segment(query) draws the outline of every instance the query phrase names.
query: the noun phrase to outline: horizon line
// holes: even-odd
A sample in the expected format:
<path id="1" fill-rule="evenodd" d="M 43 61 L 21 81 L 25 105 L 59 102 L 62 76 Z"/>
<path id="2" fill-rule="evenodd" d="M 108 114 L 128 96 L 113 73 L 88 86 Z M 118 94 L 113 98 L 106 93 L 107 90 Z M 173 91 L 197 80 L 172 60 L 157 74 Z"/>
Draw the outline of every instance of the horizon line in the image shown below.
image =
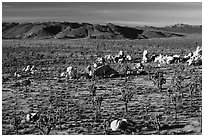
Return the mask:
<path id="1" fill-rule="evenodd" d="M 17 23 L 21 24 L 26 23 L 47 23 L 52 22 L 71 23 L 75 23 L 82 24 L 84 23 L 96 25 L 103 25 L 112 24 L 117 25 L 134 27 L 135 26 L 140 26 L 155 27 L 165 27 L 178 25 L 182 25 L 197 26 L 202 26 L 202 24 L 198 24 L 182 23 L 176 23 L 172 24 L 174 23 L 167 25 L 160 25 L 162 24 L 155 25 L 151 24 L 153 25 L 149 24 L 140 24 L 138 23 L 132 24 L 118 23 L 120 22 L 116 23 L 112 22 L 100 23 L 93 23 L 89 22 L 77 21 L 79 22 L 75 21 L 22 21 L 24 22 L 18 21 L 2 21 L 2 23 Z"/>

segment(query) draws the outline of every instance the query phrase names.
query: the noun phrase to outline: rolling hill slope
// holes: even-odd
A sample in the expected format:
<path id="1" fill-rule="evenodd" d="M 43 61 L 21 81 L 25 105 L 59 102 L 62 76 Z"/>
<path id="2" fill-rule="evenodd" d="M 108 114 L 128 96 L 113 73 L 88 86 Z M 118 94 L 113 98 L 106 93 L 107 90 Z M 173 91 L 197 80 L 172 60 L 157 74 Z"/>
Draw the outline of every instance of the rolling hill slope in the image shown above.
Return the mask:
<path id="1" fill-rule="evenodd" d="M 59 22 L 38 22 L 36 23 L 2 23 L 2 35 L 3 39 L 47 39 L 51 38 L 62 39 L 73 39 L 80 38 L 103 39 L 142 39 L 157 38 L 180 37 L 187 35 L 185 34 L 196 33 L 201 33 L 202 31 L 202 26 L 183 25 L 179 25 L 163 27 L 158 28 L 154 27 L 131 27 L 115 25 L 110 23 L 105 25 L 94 24 L 84 23 Z"/>

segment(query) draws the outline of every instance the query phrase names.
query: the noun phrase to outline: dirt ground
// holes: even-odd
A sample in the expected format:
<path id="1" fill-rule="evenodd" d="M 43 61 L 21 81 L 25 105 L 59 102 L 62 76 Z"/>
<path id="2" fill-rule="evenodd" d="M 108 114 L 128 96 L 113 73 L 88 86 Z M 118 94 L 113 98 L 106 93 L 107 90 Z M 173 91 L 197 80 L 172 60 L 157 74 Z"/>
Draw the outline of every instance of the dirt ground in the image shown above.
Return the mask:
<path id="1" fill-rule="evenodd" d="M 76 40 L 4 40 L 2 46 L 2 75 L 9 79 L 2 83 L 2 134 L 7 135 L 16 134 L 13 118 L 18 117 L 25 119 L 26 114 L 30 112 L 49 112 L 49 115 L 55 115 L 60 116 L 60 120 L 56 122 L 54 126 L 49 134 L 71 135 L 78 134 L 90 135 L 119 134 L 136 134 L 145 135 L 160 134 L 164 135 L 181 134 L 186 134 L 197 135 L 202 134 L 202 116 L 201 112 L 202 104 L 202 98 L 201 89 L 195 91 L 190 95 L 188 88 L 182 87 L 183 96 L 182 101 L 178 101 L 176 109 L 170 96 L 174 94 L 167 91 L 171 86 L 171 82 L 174 69 L 172 68 L 178 64 L 165 65 L 159 68 L 167 73 L 163 76 L 167 79 L 161 92 L 153 82 L 147 75 L 134 75 L 127 78 L 123 77 L 113 78 L 97 79 L 96 84 L 96 96 L 103 96 L 103 99 L 99 116 L 96 121 L 95 114 L 96 111 L 92 102 L 89 87 L 94 82 L 89 79 L 76 79 L 67 81 L 63 78 L 59 78 L 60 72 L 70 65 L 77 66 L 78 70 L 83 70 L 83 68 L 95 60 L 95 55 L 103 55 L 110 54 L 114 55 L 120 50 L 124 50 L 126 54 L 130 54 L 136 59 L 140 59 L 144 49 L 148 49 L 151 54 L 157 53 L 174 54 L 186 53 L 196 49 L 197 44 L 201 45 L 201 38 L 195 37 L 190 40 L 187 38 L 176 39 L 172 38 L 171 39 L 147 40 L 121 40 L 117 41 L 105 40 L 87 40 L 89 39 Z M 15 86 L 16 83 L 28 78 L 15 79 L 12 75 L 16 70 L 20 70 L 28 64 L 33 65 L 35 64 L 38 70 L 34 76 L 30 76 L 31 80 L 31 84 L 26 91 L 25 86 Z M 111 131 L 109 123 L 108 123 L 105 131 L 104 120 L 109 122 L 122 117 L 129 119 L 135 123 L 135 132 Z M 202 66 L 188 66 L 185 63 L 185 69 L 183 72 L 185 78 L 183 82 L 186 86 L 191 82 L 193 77 L 202 75 Z M 18 134 L 43 134 L 40 130 L 34 126 L 34 123 L 22 123 L 18 124 Z M 133 93 L 133 97 L 128 103 L 128 112 L 125 112 L 125 107 L 124 103 L 121 99 L 121 88 Z M 150 123 L 150 119 L 159 114 L 163 115 L 159 121 L 161 128 L 158 130 L 154 124 Z M 122 73 L 123 65 L 115 63 L 110 66 Z M 158 65 L 154 63 L 149 63 L 145 65 L 149 65 L 154 67 Z M 134 63 L 129 63 L 126 65 L 134 65 Z M 193 73 L 190 71 L 194 69 Z"/>

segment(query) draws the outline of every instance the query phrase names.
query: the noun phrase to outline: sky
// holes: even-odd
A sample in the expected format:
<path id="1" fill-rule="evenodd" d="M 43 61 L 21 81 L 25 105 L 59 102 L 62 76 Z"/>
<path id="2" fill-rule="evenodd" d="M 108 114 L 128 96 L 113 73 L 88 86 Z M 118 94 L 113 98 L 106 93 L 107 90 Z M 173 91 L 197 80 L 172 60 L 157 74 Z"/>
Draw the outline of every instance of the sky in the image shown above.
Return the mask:
<path id="1" fill-rule="evenodd" d="M 161 3 L 157 2 L 94 2 L 34 2 L 2 2 L 2 22 L 31 22 L 54 21 L 81 22 L 80 23 L 84 22 L 98 24 L 104 24 L 109 23 L 132 26 L 137 25 L 143 25 L 162 26 L 173 25 L 179 23 L 189 24 L 194 25 L 202 25 L 202 2 L 165 2 Z"/>

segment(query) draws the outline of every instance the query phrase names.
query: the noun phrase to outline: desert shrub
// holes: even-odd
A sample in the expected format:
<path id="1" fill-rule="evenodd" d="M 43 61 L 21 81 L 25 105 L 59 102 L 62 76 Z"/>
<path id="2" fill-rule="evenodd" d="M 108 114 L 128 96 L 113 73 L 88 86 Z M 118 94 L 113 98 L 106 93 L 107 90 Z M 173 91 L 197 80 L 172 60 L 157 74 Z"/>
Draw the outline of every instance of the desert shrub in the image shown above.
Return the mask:
<path id="1" fill-rule="evenodd" d="M 128 104 L 130 100 L 131 102 L 131 98 L 132 99 L 134 94 L 132 92 L 128 92 L 128 91 L 123 90 L 121 91 L 122 95 L 120 99 L 121 100 L 124 102 L 125 106 L 125 110 L 126 114 L 128 111 Z"/>
<path id="2" fill-rule="evenodd" d="M 95 82 L 93 82 L 89 87 L 89 91 L 92 97 L 95 97 L 96 95 L 96 91 L 97 87 L 95 86 Z"/>
<path id="3" fill-rule="evenodd" d="M 95 121 L 97 121 L 101 116 L 101 105 L 104 98 L 103 96 L 96 96 L 93 101 L 95 112 Z"/>
<path id="4" fill-rule="evenodd" d="M 153 114 L 150 116 L 149 123 L 151 123 L 154 128 L 158 131 L 158 134 L 160 134 L 161 129 L 162 125 L 161 122 L 162 118 L 162 114 L 156 113 L 157 114 Z"/>
<path id="5" fill-rule="evenodd" d="M 35 128 L 39 129 L 43 135 L 48 135 L 56 126 L 57 120 L 58 122 L 58 115 L 57 115 L 50 110 L 49 110 L 42 112 L 40 116 L 39 120 L 37 120 L 35 124 Z"/>
<path id="6" fill-rule="evenodd" d="M 151 80 L 151 73 L 154 72 L 154 67 L 150 66 L 152 65 L 147 65 L 146 67 L 145 65 L 145 70 L 148 74 L 148 80 Z"/>
<path id="7" fill-rule="evenodd" d="M 197 73 L 199 72 L 193 72 L 193 76 L 192 74 L 190 83 L 188 83 L 188 89 L 190 97 L 191 102 L 190 100 L 191 108 L 192 108 L 194 103 L 193 102 L 194 95 L 198 94 L 199 96 L 199 93 L 201 97 L 202 87 L 202 76 Z"/>
<path id="8" fill-rule="evenodd" d="M 171 102 L 172 102 L 174 106 L 175 116 L 175 120 L 177 120 L 178 116 L 178 112 L 179 110 L 182 106 L 182 96 L 177 92 L 176 92 L 172 94 L 171 97 Z"/>
<path id="9" fill-rule="evenodd" d="M 164 74 L 166 74 L 162 71 L 158 71 L 158 69 L 152 76 L 152 78 L 151 78 L 155 85 L 157 85 L 157 87 L 160 91 L 161 92 L 162 92 L 162 88 L 163 84 L 167 83 L 166 82 L 166 78 L 164 78 Z"/>
<path id="10" fill-rule="evenodd" d="M 183 98 L 184 87 L 186 86 L 184 82 L 186 82 L 183 80 L 185 80 L 183 75 L 179 72 L 174 72 L 171 82 L 171 86 L 173 91 L 175 92 L 179 92 L 182 96 Z"/>

